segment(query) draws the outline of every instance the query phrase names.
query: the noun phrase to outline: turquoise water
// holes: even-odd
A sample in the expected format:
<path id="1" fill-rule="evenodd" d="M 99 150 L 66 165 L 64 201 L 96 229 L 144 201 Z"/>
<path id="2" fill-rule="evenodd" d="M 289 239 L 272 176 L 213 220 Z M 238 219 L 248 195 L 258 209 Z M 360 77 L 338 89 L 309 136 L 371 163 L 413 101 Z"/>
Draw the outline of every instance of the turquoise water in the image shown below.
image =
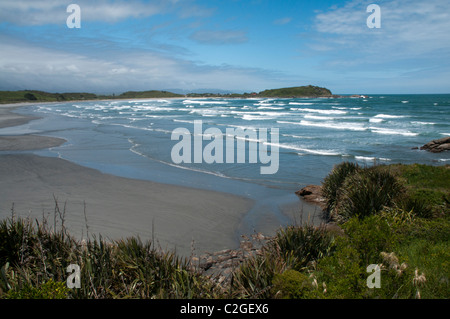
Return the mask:
<path id="1" fill-rule="evenodd" d="M 364 165 L 399 163 L 421 163 L 433 165 L 450 164 L 449 152 L 436 154 L 412 149 L 435 139 L 450 136 L 450 95 L 374 95 L 365 98 L 307 99 L 171 99 L 78 102 L 55 104 L 43 104 L 23 108 L 19 111 L 43 118 L 19 127 L 0 130 L 0 134 L 34 133 L 65 138 L 68 142 L 49 151 L 35 152 L 44 155 L 57 156 L 87 166 L 117 175 L 228 192 L 245 196 L 255 199 L 284 222 L 282 215 L 278 212 L 280 205 L 297 200 L 293 192 L 308 184 L 318 184 L 335 165 L 343 161 L 352 161 Z M 188 137 L 194 142 L 194 121 L 202 120 L 202 132 L 198 136 L 205 139 L 205 130 L 213 128 L 223 133 L 221 140 L 225 141 L 227 129 L 242 128 L 257 135 L 242 138 L 246 147 L 240 150 L 236 139 L 232 150 L 227 149 L 225 142 L 223 147 L 224 160 L 227 152 L 247 152 L 245 163 L 174 163 L 171 154 L 172 148 L 180 141 L 171 139 L 172 132 L 179 127 L 187 130 L 193 135 Z M 248 150 L 261 145 L 265 145 L 269 152 L 274 149 L 273 158 L 279 161 L 278 171 L 271 175 L 262 175 L 260 169 L 263 165 L 258 157 L 257 163 L 249 163 Z M 279 140 L 275 142 L 269 138 L 266 144 L 262 143 L 262 129 L 279 131 Z M 204 140 L 201 145 L 203 149 L 211 142 Z"/>

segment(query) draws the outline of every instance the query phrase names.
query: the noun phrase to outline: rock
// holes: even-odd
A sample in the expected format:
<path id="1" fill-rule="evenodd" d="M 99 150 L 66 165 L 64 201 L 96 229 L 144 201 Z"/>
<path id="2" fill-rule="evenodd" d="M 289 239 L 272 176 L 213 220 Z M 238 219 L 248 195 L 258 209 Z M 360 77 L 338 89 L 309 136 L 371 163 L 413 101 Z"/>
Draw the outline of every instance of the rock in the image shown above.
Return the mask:
<path id="1" fill-rule="evenodd" d="M 242 243 L 241 241 L 240 248 L 241 248 L 245 250 L 251 250 L 253 248 L 253 244 L 252 243 L 247 241 L 243 241 Z"/>
<path id="2" fill-rule="evenodd" d="M 445 151 L 449 151 L 450 149 L 450 137 L 445 137 L 440 139 L 434 140 L 420 147 L 420 150 L 425 150 L 434 153 L 439 153 Z"/>
<path id="3" fill-rule="evenodd" d="M 322 187 L 317 185 L 307 185 L 307 186 L 303 188 L 296 192 L 295 192 L 298 196 L 303 198 L 306 201 L 317 205 L 324 209 L 326 205 L 326 201 L 324 197 L 322 195 Z"/>
<path id="4" fill-rule="evenodd" d="M 196 268 L 199 271 L 210 278 L 215 283 L 224 287 L 230 283 L 234 270 L 238 268 L 241 264 L 251 257 L 261 253 L 261 250 L 265 243 L 271 239 L 260 233 L 258 233 L 249 237 L 245 236 L 242 236 L 243 239 L 240 243 L 240 247 L 237 249 L 227 249 L 215 252 L 202 254 L 201 256 L 191 256 L 192 263 Z"/>

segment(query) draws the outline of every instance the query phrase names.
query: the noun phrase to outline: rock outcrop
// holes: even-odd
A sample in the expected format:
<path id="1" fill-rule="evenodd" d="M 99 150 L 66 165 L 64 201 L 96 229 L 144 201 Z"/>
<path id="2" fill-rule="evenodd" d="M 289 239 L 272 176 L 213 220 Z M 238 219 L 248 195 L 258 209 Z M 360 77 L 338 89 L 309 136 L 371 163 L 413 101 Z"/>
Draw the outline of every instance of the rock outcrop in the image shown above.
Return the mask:
<path id="1" fill-rule="evenodd" d="M 217 285 L 225 286 L 230 283 L 231 278 L 233 271 L 240 267 L 241 264 L 249 258 L 253 256 L 261 253 L 262 248 L 271 238 L 267 237 L 260 233 L 249 236 L 242 236 L 242 240 L 238 249 L 228 249 L 211 253 L 206 253 L 200 256 L 195 256 L 191 257 L 191 261 L 193 268 L 198 270 L 201 273 L 210 277 Z"/>
<path id="2" fill-rule="evenodd" d="M 326 199 L 323 197 L 322 192 L 322 187 L 318 185 L 308 185 L 296 192 L 294 193 L 306 201 L 317 205 L 322 209 L 325 209 L 326 205 Z"/>
<path id="3" fill-rule="evenodd" d="M 449 151 L 450 149 L 450 135 L 449 137 L 445 137 L 440 139 L 434 140 L 428 143 L 421 147 L 420 148 L 421 150 L 425 150 L 434 153 L 439 153 L 445 151 Z"/>

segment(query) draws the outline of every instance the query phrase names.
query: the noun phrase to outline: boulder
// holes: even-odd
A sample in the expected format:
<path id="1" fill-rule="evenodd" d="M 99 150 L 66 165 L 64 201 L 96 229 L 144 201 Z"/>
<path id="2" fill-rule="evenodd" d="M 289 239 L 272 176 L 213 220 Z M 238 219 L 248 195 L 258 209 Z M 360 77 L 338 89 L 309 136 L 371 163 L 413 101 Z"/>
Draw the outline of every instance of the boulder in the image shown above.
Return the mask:
<path id="1" fill-rule="evenodd" d="M 450 149 L 450 135 L 449 137 L 445 137 L 440 139 L 434 140 L 420 147 L 421 150 L 424 150 L 435 153 L 439 153 L 445 151 L 449 151 Z"/>
<path id="2" fill-rule="evenodd" d="M 318 185 L 308 185 L 296 192 L 295 193 L 306 201 L 317 205 L 324 209 L 326 205 L 326 201 L 322 194 L 322 187 Z"/>

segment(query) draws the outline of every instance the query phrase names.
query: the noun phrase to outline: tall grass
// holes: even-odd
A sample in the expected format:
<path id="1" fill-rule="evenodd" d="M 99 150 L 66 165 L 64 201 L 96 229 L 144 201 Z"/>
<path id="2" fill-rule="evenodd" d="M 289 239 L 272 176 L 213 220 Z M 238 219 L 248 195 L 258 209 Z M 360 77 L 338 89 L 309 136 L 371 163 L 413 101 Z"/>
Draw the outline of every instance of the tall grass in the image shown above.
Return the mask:
<path id="1" fill-rule="evenodd" d="M 322 183 L 322 193 L 326 200 L 326 209 L 329 213 L 333 212 L 337 202 L 339 196 L 339 192 L 347 177 L 357 172 L 361 169 L 358 164 L 350 162 L 342 162 L 334 167 L 332 171 L 325 177 Z"/>
<path id="2" fill-rule="evenodd" d="M 1 268 L 0 287 L 0 297 L 53 296 L 68 298 L 211 298 L 219 296 L 220 289 L 209 278 L 200 275 L 186 258 L 181 258 L 170 252 L 165 252 L 154 247 L 151 242 L 143 242 L 138 238 L 130 238 L 109 242 L 101 238 L 91 238 L 84 242 L 80 242 L 67 234 L 64 228 L 57 230 L 48 228 L 48 222 L 34 222 L 28 219 L 11 217 L 0 222 L 0 264 Z M 81 270 L 81 285 L 79 289 L 64 290 L 64 294 L 48 292 L 49 289 L 61 289 L 68 277 L 67 268 L 70 264 L 78 264 Z"/>
<path id="3" fill-rule="evenodd" d="M 343 183 L 337 202 L 335 206 L 336 214 L 346 220 L 354 216 L 364 217 L 369 216 L 381 211 L 385 207 L 390 206 L 404 191 L 402 185 L 397 181 L 396 177 L 386 170 L 381 170 L 374 168 L 367 168 L 348 176 Z"/>
<path id="4" fill-rule="evenodd" d="M 277 291 L 274 291 L 274 280 L 276 276 L 283 273 L 288 270 L 301 271 L 306 269 L 308 265 L 332 253 L 334 239 L 333 235 L 323 226 L 316 227 L 311 225 L 304 226 L 290 226 L 279 230 L 275 236 L 264 248 L 261 254 L 251 258 L 244 263 L 234 274 L 233 281 L 235 292 L 245 297 L 252 298 L 273 298 L 277 295 Z"/>

